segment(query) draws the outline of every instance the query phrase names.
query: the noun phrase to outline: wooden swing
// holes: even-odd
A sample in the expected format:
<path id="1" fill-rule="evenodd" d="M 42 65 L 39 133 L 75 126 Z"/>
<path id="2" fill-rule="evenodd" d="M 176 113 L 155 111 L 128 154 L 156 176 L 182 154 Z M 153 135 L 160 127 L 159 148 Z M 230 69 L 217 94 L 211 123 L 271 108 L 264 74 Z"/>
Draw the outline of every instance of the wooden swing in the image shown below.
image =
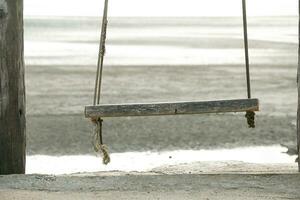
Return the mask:
<path id="1" fill-rule="evenodd" d="M 155 103 L 151 103 L 119 104 L 100 104 L 103 64 L 105 52 L 105 47 L 107 26 L 108 22 L 107 18 L 108 10 L 108 0 L 105 0 L 102 22 L 98 60 L 94 94 L 94 101 L 93 105 L 87 106 L 85 108 L 85 117 L 91 119 L 95 124 L 94 147 L 96 152 L 100 151 L 103 156 L 103 164 L 109 164 L 110 160 L 107 148 L 103 143 L 102 134 L 102 126 L 103 118 L 114 117 L 143 116 L 179 115 L 215 113 L 238 112 L 246 112 L 246 116 L 249 128 L 255 128 L 255 115 L 254 111 L 259 111 L 259 100 L 251 98 L 250 71 L 249 63 L 248 42 L 247 23 L 246 0 L 242 0 L 243 10 L 243 22 L 244 38 L 245 60 L 246 71 L 247 89 L 248 98 L 246 99 L 225 100 L 215 101 L 197 101 L 177 102 Z"/>

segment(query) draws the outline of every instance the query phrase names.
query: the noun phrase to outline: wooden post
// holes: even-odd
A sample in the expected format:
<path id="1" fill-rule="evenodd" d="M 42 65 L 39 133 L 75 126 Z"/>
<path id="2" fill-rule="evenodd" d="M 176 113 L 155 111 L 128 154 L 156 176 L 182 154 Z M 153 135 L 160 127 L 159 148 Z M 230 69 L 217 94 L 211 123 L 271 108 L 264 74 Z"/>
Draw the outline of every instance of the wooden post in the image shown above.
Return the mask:
<path id="1" fill-rule="evenodd" d="M 24 73 L 23 39 L 23 0 L 0 0 L 0 174 L 21 174 L 25 173 L 25 148 L 26 144 L 25 131 L 25 96 Z"/>
<path id="2" fill-rule="evenodd" d="M 300 173 L 300 0 L 298 2 L 298 11 L 299 13 L 298 18 L 299 22 L 298 27 L 298 40 L 299 38 L 298 45 L 298 70 L 297 75 L 298 93 L 298 101 L 297 118 L 297 140 L 298 158 L 298 169 Z"/>

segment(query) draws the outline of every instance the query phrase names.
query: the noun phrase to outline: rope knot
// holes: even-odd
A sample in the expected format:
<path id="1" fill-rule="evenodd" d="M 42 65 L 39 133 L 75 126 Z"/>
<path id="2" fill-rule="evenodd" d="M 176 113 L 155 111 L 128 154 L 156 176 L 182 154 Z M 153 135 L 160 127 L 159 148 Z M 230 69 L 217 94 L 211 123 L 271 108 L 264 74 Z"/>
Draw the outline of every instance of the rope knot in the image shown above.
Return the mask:
<path id="1" fill-rule="evenodd" d="M 103 160 L 103 164 L 107 165 L 108 164 L 109 164 L 111 159 L 109 153 L 108 148 L 107 146 L 103 144 L 102 135 L 102 124 L 103 120 L 99 118 L 100 119 L 95 120 L 95 119 L 91 121 L 95 124 L 94 135 L 94 137 L 93 144 L 95 152 L 100 152 L 101 155 Z"/>
<path id="2" fill-rule="evenodd" d="M 255 112 L 251 111 L 247 111 L 245 116 L 247 119 L 247 121 L 249 128 L 255 128 Z"/>
<path id="3" fill-rule="evenodd" d="M 110 163 L 110 157 L 108 149 L 109 148 L 105 145 L 100 145 L 100 149 L 103 160 L 102 159 L 103 164 L 107 165 L 108 164 Z"/>

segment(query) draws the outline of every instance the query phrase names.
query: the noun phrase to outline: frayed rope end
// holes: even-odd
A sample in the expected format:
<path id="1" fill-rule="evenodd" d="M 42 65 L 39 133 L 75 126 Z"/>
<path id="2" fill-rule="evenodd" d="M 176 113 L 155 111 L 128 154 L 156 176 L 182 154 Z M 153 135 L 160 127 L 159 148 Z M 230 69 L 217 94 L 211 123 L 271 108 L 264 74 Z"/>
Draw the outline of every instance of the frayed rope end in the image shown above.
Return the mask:
<path id="1" fill-rule="evenodd" d="M 105 144 L 101 145 L 98 144 L 94 146 L 94 148 L 95 152 L 99 152 L 101 155 L 103 164 L 107 165 L 108 164 L 109 164 L 111 160 L 110 157 L 108 149 L 109 148 L 105 145 L 103 145 Z"/>
<path id="2" fill-rule="evenodd" d="M 104 164 L 106 165 L 110 163 L 111 160 L 110 157 L 108 149 L 109 148 L 105 145 L 100 145 L 100 149 L 102 156 L 103 165 Z"/>
<path id="3" fill-rule="evenodd" d="M 95 152 L 99 152 L 101 155 L 103 160 L 102 160 L 105 165 L 109 164 L 111 160 L 110 157 L 109 153 L 108 148 L 106 145 L 102 144 L 102 121 L 91 120 L 95 126 L 94 133 L 93 143 L 92 141 L 94 148 Z"/>

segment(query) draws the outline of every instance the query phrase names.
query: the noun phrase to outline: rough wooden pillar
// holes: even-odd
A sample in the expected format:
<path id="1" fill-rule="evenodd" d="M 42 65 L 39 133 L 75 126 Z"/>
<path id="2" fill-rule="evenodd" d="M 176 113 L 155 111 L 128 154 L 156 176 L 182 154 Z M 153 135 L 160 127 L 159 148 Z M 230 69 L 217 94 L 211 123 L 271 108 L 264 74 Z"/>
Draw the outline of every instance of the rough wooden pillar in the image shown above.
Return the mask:
<path id="1" fill-rule="evenodd" d="M 0 174 L 16 174 L 25 173 L 25 148 L 26 144 L 25 131 L 25 96 L 24 73 L 23 39 L 23 0 L 0 0 Z"/>
<path id="2" fill-rule="evenodd" d="M 300 173 L 300 0 L 299 0 L 298 6 L 298 10 L 299 14 L 298 17 L 299 22 L 298 29 L 298 39 L 299 37 L 298 46 L 298 71 L 297 75 L 298 93 L 298 101 L 297 118 L 297 139 L 298 157 L 298 168 Z"/>

